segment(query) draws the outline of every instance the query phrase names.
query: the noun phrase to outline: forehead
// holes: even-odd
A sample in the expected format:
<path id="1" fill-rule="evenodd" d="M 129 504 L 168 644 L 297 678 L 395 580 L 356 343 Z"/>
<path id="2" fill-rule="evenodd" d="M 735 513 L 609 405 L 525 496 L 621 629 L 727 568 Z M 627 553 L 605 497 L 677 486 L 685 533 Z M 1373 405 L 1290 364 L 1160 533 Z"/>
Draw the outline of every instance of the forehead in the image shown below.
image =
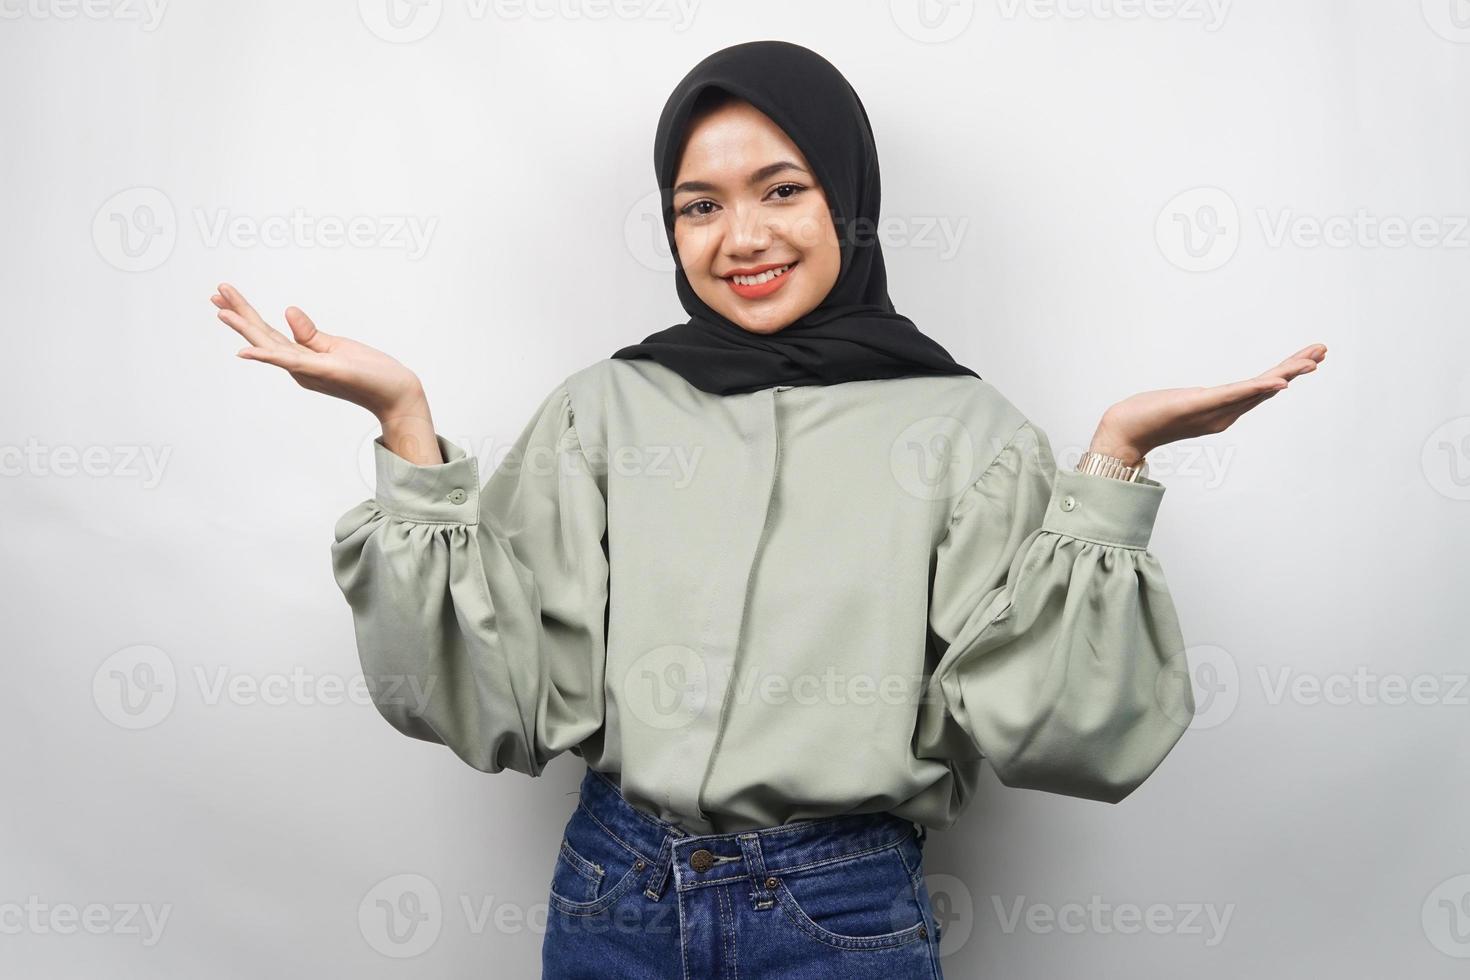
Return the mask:
<path id="1" fill-rule="evenodd" d="M 685 137 L 676 180 L 699 179 L 715 182 L 721 178 L 744 177 L 748 172 L 777 159 L 789 159 L 810 170 L 809 163 L 792 140 L 773 120 L 747 101 L 736 100 L 704 114 L 690 125 Z"/>

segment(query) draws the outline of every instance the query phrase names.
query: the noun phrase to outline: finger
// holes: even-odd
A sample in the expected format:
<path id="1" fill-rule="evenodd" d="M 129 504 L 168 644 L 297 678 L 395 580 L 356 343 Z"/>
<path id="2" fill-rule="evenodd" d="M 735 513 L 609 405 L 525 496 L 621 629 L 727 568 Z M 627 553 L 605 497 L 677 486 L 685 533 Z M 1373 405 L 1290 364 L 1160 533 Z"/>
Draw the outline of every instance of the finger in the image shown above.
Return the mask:
<path id="1" fill-rule="evenodd" d="M 1326 346 L 1322 344 L 1314 344 L 1304 348 L 1282 361 L 1266 373 L 1285 373 L 1291 376 L 1313 370 L 1326 356 Z"/>
<path id="2" fill-rule="evenodd" d="M 217 287 L 219 294 L 228 302 L 228 308 L 242 318 L 245 336 L 258 348 L 272 343 L 279 344 L 289 343 L 284 336 L 269 326 L 254 308 L 234 287 L 227 283 L 222 283 Z"/>
<path id="3" fill-rule="evenodd" d="M 220 310 L 217 314 L 217 318 L 239 334 L 254 346 L 258 346 L 257 341 L 264 341 L 257 331 L 241 316 L 232 309 L 226 308 Z"/>
<path id="4" fill-rule="evenodd" d="M 1308 358 L 1318 362 L 1325 356 L 1326 350 L 1326 345 L 1318 343 L 1303 348 L 1283 360 L 1282 364 L 1301 358 Z"/>
<path id="5" fill-rule="evenodd" d="M 1309 373 L 1316 370 L 1318 361 L 1308 358 L 1298 358 L 1296 359 L 1289 359 L 1263 373 L 1262 377 L 1276 378 L 1287 381 L 1302 374 Z"/>
<path id="6" fill-rule="evenodd" d="M 221 309 L 216 317 L 236 331 L 255 348 L 290 349 L 296 346 L 287 338 L 272 330 L 265 333 L 233 309 Z"/>
<path id="7" fill-rule="evenodd" d="M 1290 360 L 1296 360 L 1300 357 L 1309 357 L 1314 360 L 1319 360 L 1318 354 L 1327 354 L 1327 344 L 1307 344 L 1307 347 L 1302 348 L 1290 357 L 1282 360 L 1283 365 Z"/>
<path id="8" fill-rule="evenodd" d="M 288 324 L 297 343 L 314 351 L 321 352 L 328 350 L 328 336 L 317 329 L 313 321 L 299 307 L 286 307 L 285 316 Z"/>
<path id="9" fill-rule="evenodd" d="M 283 352 L 294 352 L 298 354 L 315 353 L 282 337 L 280 342 L 270 341 L 257 343 L 258 332 L 233 310 L 221 310 L 216 316 L 250 342 L 250 349 Z M 318 333 L 318 338 L 326 338 L 325 334 Z"/>
<path id="10" fill-rule="evenodd" d="M 271 342 L 268 328 L 263 329 L 237 307 L 236 301 L 230 298 L 231 289 L 225 284 L 220 284 L 211 300 L 219 309 L 217 317 L 233 329 L 254 346 L 268 346 Z"/>
<path id="11" fill-rule="evenodd" d="M 278 366 L 294 374 L 300 373 L 304 375 L 311 372 L 308 356 L 293 347 L 264 347 L 253 346 L 244 348 L 237 352 L 237 356 L 244 359 L 260 361 Z"/>
<path id="12" fill-rule="evenodd" d="M 1233 383 L 1229 383 L 1204 389 L 1206 400 L 1200 410 L 1207 412 L 1229 409 L 1240 403 L 1264 393 L 1273 393 L 1286 387 L 1287 383 L 1285 379 L 1269 374 Z"/>

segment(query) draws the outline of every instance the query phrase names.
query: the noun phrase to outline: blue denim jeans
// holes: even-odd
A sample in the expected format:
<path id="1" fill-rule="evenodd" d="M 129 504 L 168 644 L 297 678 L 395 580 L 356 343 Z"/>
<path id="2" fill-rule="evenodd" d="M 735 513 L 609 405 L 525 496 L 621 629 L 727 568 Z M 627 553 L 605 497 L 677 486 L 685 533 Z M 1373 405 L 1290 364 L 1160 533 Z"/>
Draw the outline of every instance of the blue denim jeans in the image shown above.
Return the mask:
<path id="1" fill-rule="evenodd" d="M 542 948 L 543 980 L 736 980 L 943 980 L 938 955 L 938 930 L 922 870 L 923 827 L 889 813 L 871 813 L 798 821 L 748 832 L 697 836 L 632 806 L 607 776 L 589 767 L 582 781 L 579 802 L 567 823 L 553 868 L 547 925 Z"/>

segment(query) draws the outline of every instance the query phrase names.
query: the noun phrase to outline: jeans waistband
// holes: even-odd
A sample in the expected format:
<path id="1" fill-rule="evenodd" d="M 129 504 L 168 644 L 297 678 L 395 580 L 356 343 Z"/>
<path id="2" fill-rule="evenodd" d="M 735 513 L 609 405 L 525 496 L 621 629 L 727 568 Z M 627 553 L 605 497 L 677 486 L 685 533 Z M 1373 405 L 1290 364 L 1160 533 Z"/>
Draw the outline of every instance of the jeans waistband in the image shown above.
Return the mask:
<path id="1" fill-rule="evenodd" d="M 607 831 L 640 856 L 650 868 L 644 886 L 644 896 L 656 900 L 663 894 L 670 876 L 677 879 L 680 891 L 703 886 L 712 882 L 749 876 L 764 880 L 766 875 L 893 845 L 911 837 L 922 845 L 926 829 L 917 823 L 886 812 L 873 812 L 794 821 L 757 830 L 693 836 L 684 828 L 656 817 L 630 804 L 611 777 L 588 766 L 580 787 L 580 802 Z M 671 875 L 676 864 L 680 871 Z"/>

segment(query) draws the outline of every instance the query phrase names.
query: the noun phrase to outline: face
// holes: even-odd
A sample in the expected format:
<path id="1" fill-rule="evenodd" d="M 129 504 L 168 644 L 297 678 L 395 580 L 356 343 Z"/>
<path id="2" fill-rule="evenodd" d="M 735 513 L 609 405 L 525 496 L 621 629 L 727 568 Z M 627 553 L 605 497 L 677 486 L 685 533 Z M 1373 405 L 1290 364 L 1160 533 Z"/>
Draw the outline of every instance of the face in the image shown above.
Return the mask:
<path id="1" fill-rule="evenodd" d="M 680 262 L 694 291 L 708 306 L 747 331 L 773 334 L 818 307 L 835 283 L 840 269 L 840 249 L 827 201 L 803 155 L 780 127 L 747 101 L 729 101 L 691 124 L 674 184 L 675 240 Z"/>

